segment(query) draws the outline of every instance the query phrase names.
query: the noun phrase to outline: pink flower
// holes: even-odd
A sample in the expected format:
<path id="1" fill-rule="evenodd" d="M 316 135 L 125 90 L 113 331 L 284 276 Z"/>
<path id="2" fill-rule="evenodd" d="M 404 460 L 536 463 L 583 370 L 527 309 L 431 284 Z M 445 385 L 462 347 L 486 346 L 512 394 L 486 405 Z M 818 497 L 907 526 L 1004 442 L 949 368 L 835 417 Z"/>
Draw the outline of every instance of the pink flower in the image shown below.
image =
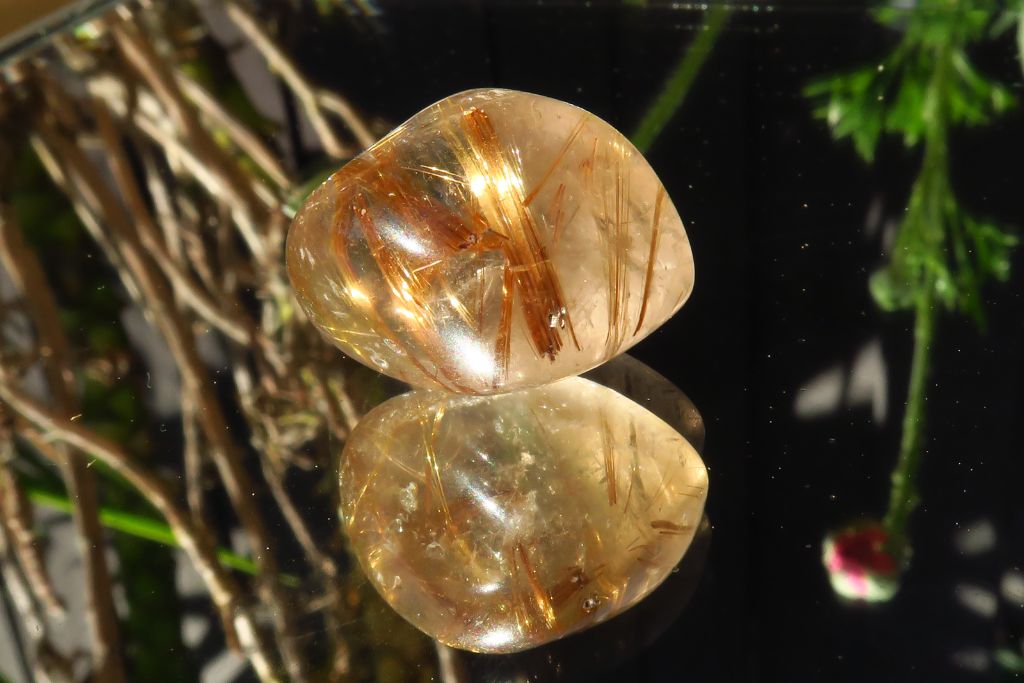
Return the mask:
<path id="1" fill-rule="evenodd" d="M 881 524 L 872 521 L 848 527 L 828 535 L 824 541 L 823 562 L 828 571 L 831 584 L 837 594 L 848 599 L 869 602 L 880 602 L 890 600 L 896 592 L 899 584 L 900 564 L 893 553 L 888 532 Z"/>

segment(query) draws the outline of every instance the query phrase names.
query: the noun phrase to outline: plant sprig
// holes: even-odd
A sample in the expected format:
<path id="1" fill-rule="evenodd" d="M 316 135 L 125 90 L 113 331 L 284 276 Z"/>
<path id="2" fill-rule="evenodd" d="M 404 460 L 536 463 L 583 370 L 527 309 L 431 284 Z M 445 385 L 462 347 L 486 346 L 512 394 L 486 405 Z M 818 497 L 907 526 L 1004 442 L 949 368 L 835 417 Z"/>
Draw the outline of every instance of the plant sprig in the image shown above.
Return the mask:
<path id="1" fill-rule="evenodd" d="M 971 43 L 999 34 L 1001 24 L 1011 25 L 994 0 L 919 0 L 912 9 L 880 8 L 873 13 L 879 24 L 903 34 L 894 49 L 878 63 L 812 83 L 805 91 L 815 104 L 815 114 L 828 122 L 836 139 L 849 138 L 864 161 L 873 162 L 882 134 L 900 135 L 905 146 L 923 148 L 922 166 L 915 181 L 887 263 L 870 278 L 870 291 L 882 310 L 914 310 L 914 347 L 899 456 L 893 472 L 889 506 L 882 523 L 890 554 L 903 566 L 910 560 L 907 522 L 919 499 L 915 480 L 925 442 L 924 434 L 927 381 L 939 307 L 962 312 L 984 325 L 981 289 L 989 280 L 1007 280 L 1010 269 L 1010 252 L 1018 238 L 995 222 L 973 216 L 958 201 L 951 179 L 949 157 L 949 132 L 954 126 L 983 126 L 1015 104 L 1008 88 L 974 68 L 966 51 Z"/>
<path id="2" fill-rule="evenodd" d="M 948 133 L 953 126 L 983 126 L 1015 104 L 1010 89 L 974 68 L 966 51 L 970 44 L 987 37 L 1000 5 L 989 0 L 922 0 L 914 10 L 885 8 L 874 11 L 878 22 L 891 29 L 902 31 L 902 38 L 892 52 L 878 63 L 812 83 L 805 92 L 816 103 L 815 114 L 828 122 L 836 139 L 849 138 L 862 158 L 873 162 L 882 134 L 899 134 L 907 147 L 923 146 L 925 153 L 889 263 L 871 279 L 871 293 L 884 310 L 911 309 L 921 295 L 933 297 L 946 307 L 967 313 L 980 323 L 984 320 L 980 291 L 986 280 L 1005 280 L 1009 274 L 1009 253 L 1018 238 L 996 223 L 972 216 L 961 206 L 952 188 L 948 158 Z"/>

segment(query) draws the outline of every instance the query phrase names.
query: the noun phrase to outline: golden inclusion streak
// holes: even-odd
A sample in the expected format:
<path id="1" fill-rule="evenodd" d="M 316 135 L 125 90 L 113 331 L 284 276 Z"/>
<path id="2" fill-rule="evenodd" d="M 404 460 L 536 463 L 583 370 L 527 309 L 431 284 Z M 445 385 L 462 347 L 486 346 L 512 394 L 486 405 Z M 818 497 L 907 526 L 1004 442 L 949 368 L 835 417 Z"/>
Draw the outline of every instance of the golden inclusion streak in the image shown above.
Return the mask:
<path id="1" fill-rule="evenodd" d="M 559 330 L 549 324 L 550 317 L 566 309 L 564 296 L 546 249 L 535 229 L 532 216 L 522 197 L 521 173 L 511 165 L 499 142 L 497 134 L 488 116 L 481 109 L 474 108 L 462 113 L 461 126 L 467 148 L 457 143 L 452 146 L 468 176 L 487 179 L 476 195 L 484 220 L 490 229 L 508 238 L 502 247 L 515 278 L 523 314 L 532 344 L 537 353 L 553 360 L 563 345 Z M 575 347 L 580 348 L 567 310 L 564 317 Z M 499 340 L 505 333 L 504 329 L 499 332 Z"/>
<path id="2" fill-rule="evenodd" d="M 439 404 L 435 410 L 429 430 L 422 417 L 420 422 L 423 435 L 423 444 L 426 456 L 425 474 L 429 477 L 424 496 L 424 510 L 429 509 L 430 491 L 435 491 L 444 519 L 444 523 L 454 542 L 455 547 L 465 559 L 466 565 L 479 578 L 486 576 L 486 572 L 482 569 L 472 548 L 467 542 L 465 534 L 453 515 L 443 486 L 441 474 L 437 458 L 437 442 L 445 414 L 444 404 Z"/>
<path id="3" fill-rule="evenodd" d="M 423 165 L 418 168 L 402 168 L 406 170 L 427 175 L 433 176 L 445 181 L 455 183 L 461 185 L 465 185 L 465 181 L 449 171 L 436 167 Z"/>
<path id="4" fill-rule="evenodd" d="M 640 311 L 638 317 L 638 321 L 633 336 L 638 334 L 643 324 L 647 310 L 652 283 L 659 238 L 659 226 L 663 201 L 665 197 L 665 186 L 660 186 L 656 197 L 652 225 L 651 240 Z"/>
<path id="5" fill-rule="evenodd" d="M 552 174 L 561 163 L 587 122 L 588 115 L 584 112 L 563 145 L 535 188 L 527 195 L 523 202 L 523 206 L 529 206 L 550 178 Z"/>
<path id="6" fill-rule="evenodd" d="M 534 603 L 549 630 L 553 628 L 556 622 L 556 615 L 547 592 L 542 585 L 535 569 L 530 562 L 526 549 L 521 543 L 517 542 L 516 549 L 521 559 L 533 597 Z"/>
<path id="7" fill-rule="evenodd" d="M 618 153 L 618 160 L 615 166 L 616 181 L 615 186 L 616 201 L 615 208 L 615 223 L 618 227 L 616 239 L 621 241 L 621 248 L 617 250 L 618 280 L 618 317 L 615 322 L 615 348 L 621 348 L 626 337 L 626 319 L 629 314 L 629 292 L 627 288 L 627 279 L 629 275 L 630 249 L 631 242 L 629 229 L 630 223 L 630 194 L 633 184 L 630 180 L 631 167 L 627 163 L 627 151 L 625 146 L 616 145 Z"/>
<path id="8" fill-rule="evenodd" d="M 340 202 L 335 210 L 332 232 L 332 249 L 335 255 L 337 264 L 346 282 L 353 283 L 358 281 L 348 255 L 348 229 L 342 227 L 350 224 L 341 220 L 340 215 L 343 210 L 343 206 Z M 367 312 L 373 321 L 375 329 L 380 330 L 385 338 L 389 340 L 405 353 L 419 370 L 427 377 L 432 378 L 441 388 L 446 388 L 445 384 L 433 373 L 428 370 L 414 355 L 410 354 L 401 341 L 367 298 L 350 297 L 351 302 Z"/>
<path id="9" fill-rule="evenodd" d="M 503 267 L 502 292 L 502 301 L 495 355 L 497 368 L 502 377 L 507 377 L 509 368 L 512 315 L 512 311 L 515 293 L 515 280 L 511 269 L 507 263 Z"/>
<path id="10" fill-rule="evenodd" d="M 456 390 L 469 391 L 460 383 L 458 373 L 448 366 L 442 353 L 436 355 L 431 351 L 441 346 L 437 341 L 437 330 L 430 309 L 422 300 L 427 287 L 419 274 L 409 270 L 405 264 L 396 258 L 380 238 L 369 214 L 369 205 L 365 194 L 361 192 L 352 208 L 356 219 L 362 224 L 364 237 L 370 249 L 370 253 L 387 284 L 394 302 L 404 301 L 412 310 L 404 305 L 396 305 L 396 310 L 410 319 L 409 328 L 419 347 L 426 351 L 430 359 Z M 437 376 L 426 372 L 443 388 L 443 384 Z M 415 356 L 408 355 L 411 361 L 416 362 Z M 366 306 L 369 310 L 374 310 L 374 306 Z"/>
<path id="11" fill-rule="evenodd" d="M 440 471 L 437 461 L 435 446 L 445 411 L 444 406 L 440 405 L 434 414 L 429 434 L 425 434 L 424 443 L 426 456 L 431 476 L 431 482 L 437 494 L 448 527 L 457 535 L 457 529 L 454 523 L 443 488 Z"/>
<path id="12" fill-rule="evenodd" d="M 653 520 L 650 524 L 651 528 L 657 530 L 659 534 L 666 535 L 686 535 L 692 527 L 689 525 L 680 525 L 667 520 Z"/>
<path id="13" fill-rule="evenodd" d="M 631 455 L 630 480 L 623 511 L 624 515 L 628 511 L 634 485 L 638 477 L 639 462 L 638 461 L 639 457 L 636 428 L 634 421 L 630 418 L 629 442 Z"/>
<path id="14" fill-rule="evenodd" d="M 625 334 L 624 326 L 628 308 L 626 286 L 628 270 L 629 236 L 627 231 L 630 187 L 628 166 L 623 172 L 623 163 L 626 157 L 626 148 L 613 144 L 616 154 L 613 209 L 614 213 L 614 221 L 606 231 L 608 262 L 608 288 L 609 321 L 606 343 L 608 355 L 612 355 L 615 350 L 621 347 Z M 609 216 L 606 191 L 604 197 L 605 216 Z M 606 158 L 610 160 L 611 154 L 606 147 Z"/>
<path id="15" fill-rule="evenodd" d="M 429 308 L 422 302 L 420 293 L 426 290 L 418 274 L 411 271 L 396 259 L 392 258 L 388 249 L 381 241 L 369 217 L 366 196 L 360 194 L 355 200 L 359 203 L 352 207 L 353 212 L 362 225 L 362 232 L 370 248 L 370 252 L 390 291 L 392 302 L 405 302 L 394 306 L 396 310 L 410 319 L 410 328 L 419 347 L 425 350 L 436 368 L 458 389 L 466 389 L 459 384 L 457 375 L 444 366 L 443 357 L 435 357 L 430 351 L 434 346 L 428 338 L 435 335 L 435 327 L 432 323 Z M 431 376 L 441 387 L 445 386 L 436 375 Z M 369 305 L 365 307 L 375 311 L 375 306 Z M 412 354 L 408 354 L 410 359 L 416 361 Z M 413 310 L 409 309 L 406 304 L 412 306 Z M 382 323 L 384 318 L 378 316 Z"/>
<path id="16" fill-rule="evenodd" d="M 616 465 L 615 460 L 615 451 L 611 432 L 611 428 L 606 414 L 602 410 L 601 415 L 602 441 L 604 460 L 604 466 L 606 478 L 608 498 L 610 507 L 616 505 L 617 499 Z"/>
<path id="17" fill-rule="evenodd" d="M 562 226 L 563 209 L 562 205 L 564 200 L 565 190 L 565 183 L 560 183 L 553 197 L 548 211 L 548 215 L 553 216 L 552 223 L 553 227 L 552 232 L 552 244 L 557 246 Z"/>

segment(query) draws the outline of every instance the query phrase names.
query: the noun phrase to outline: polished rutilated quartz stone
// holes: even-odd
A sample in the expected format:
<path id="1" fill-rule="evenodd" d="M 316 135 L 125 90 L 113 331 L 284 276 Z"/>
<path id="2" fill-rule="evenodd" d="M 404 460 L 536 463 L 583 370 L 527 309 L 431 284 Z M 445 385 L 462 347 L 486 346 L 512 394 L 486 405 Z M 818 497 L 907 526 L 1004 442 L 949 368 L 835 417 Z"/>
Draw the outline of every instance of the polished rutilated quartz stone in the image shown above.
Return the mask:
<path id="1" fill-rule="evenodd" d="M 389 400 L 366 415 L 350 436 L 343 454 L 340 475 L 341 511 L 351 545 L 373 585 L 396 611 L 431 637 L 454 647 L 481 652 L 512 652 L 538 646 L 612 617 L 644 598 L 669 575 L 686 551 L 701 520 L 708 482 L 705 465 L 688 441 L 666 423 L 617 392 L 581 378 L 568 378 L 546 386 L 489 397 L 459 396 L 436 391 L 417 391 Z"/>
<path id="2" fill-rule="evenodd" d="M 621 354 L 613 359 L 585 373 L 583 377 L 621 393 L 658 417 L 680 432 L 699 453 L 703 451 L 705 436 L 705 428 L 702 416 L 689 397 L 670 381 L 642 362 L 628 354 Z"/>
<path id="3" fill-rule="evenodd" d="M 463 92 L 425 108 L 331 177 L 308 197 L 289 230 L 286 262 L 298 299 L 313 322 L 347 354 L 374 368 L 416 386 L 460 393 L 489 394 L 547 383 L 592 368 L 638 342 L 679 309 L 693 288 L 693 255 L 680 216 L 650 165 L 622 134 L 592 114 L 561 101 L 522 92 L 488 89 Z"/>

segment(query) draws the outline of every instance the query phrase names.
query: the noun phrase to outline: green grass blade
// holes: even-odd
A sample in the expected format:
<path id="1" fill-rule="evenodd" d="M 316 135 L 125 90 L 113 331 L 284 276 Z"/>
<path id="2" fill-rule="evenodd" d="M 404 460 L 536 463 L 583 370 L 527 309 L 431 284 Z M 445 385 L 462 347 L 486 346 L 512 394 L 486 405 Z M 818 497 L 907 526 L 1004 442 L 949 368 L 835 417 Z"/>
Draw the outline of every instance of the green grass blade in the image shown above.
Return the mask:
<path id="1" fill-rule="evenodd" d="M 646 153 L 655 140 L 680 107 L 699 71 L 713 47 L 731 12 L 731 6 L 715 4 L 706 10 L 704 28 L 688 47 L 670 74 L 658 96 L 649 108 L 631 137 L 632 142 L 641 152 Z"/>
<path id="2" fill-rule="evenodd" d="M 102 526 L 134 537 L 172 547 L 179 547 L 172 530 L 167 524 L 157 519 L 115 509 L 103 507 L 99 512 L 99 519 Z M 72 514 L 74 504 L 62 494 L 30 486 L 26 491 L 31 501 L 39 505 L 62 512 Z M 224 548 L 217 548 L 217 556 L 222 566 L 256 576 L 257 568 L 255 561 Z M 293 587 L 299 585 L 299 579 L 294 576 L 282 574 L 278 577 L 283 584 Z"/>

